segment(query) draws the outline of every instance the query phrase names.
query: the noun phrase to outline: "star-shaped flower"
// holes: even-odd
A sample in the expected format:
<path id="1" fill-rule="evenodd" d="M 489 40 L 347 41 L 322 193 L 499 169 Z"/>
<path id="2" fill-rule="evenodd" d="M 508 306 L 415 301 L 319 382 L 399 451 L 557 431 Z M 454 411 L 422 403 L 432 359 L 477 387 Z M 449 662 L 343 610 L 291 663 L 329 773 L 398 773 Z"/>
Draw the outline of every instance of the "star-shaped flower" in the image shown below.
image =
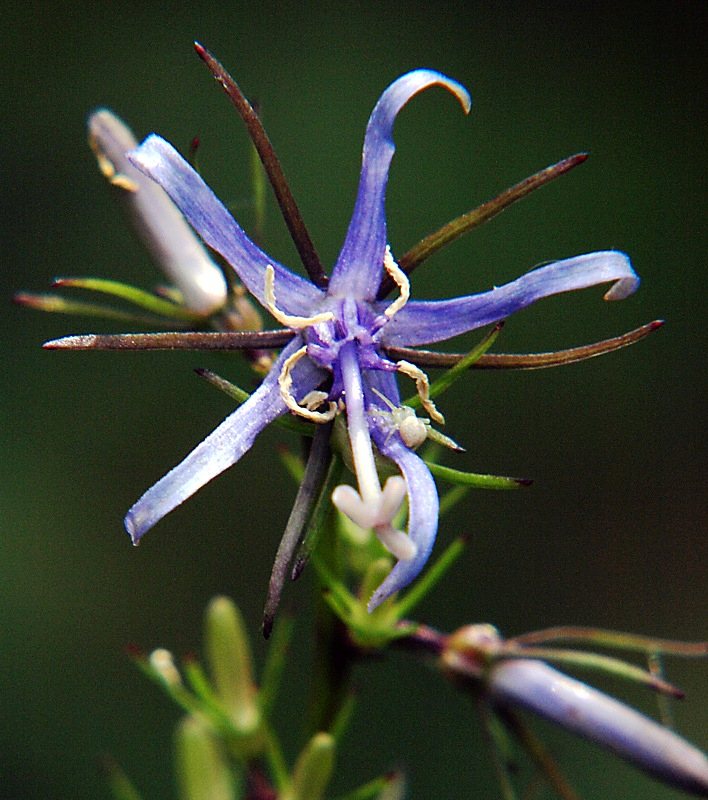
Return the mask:
<path id="1" fill-rule="evenodd" d="M 366 131 L 359 187 L 352 220 L 325 291 L 273 260 L 250 240 L 208 186 L 170 144 L 153 134 L 129 156 L 131 161 L 164 189 L 204 241 L 226 259 L 247 289 L 280 323 L 295 333 L 256 392 L 131 508 L 124 523 L 135 544 L 161 518 L 242 457 L 265 426 L 288 411 L 319 423 L 327 421 L 344 408 L 358 487 L 339 486 L 331 500 L 358 525 L 373 530 L 398 561 L 370 600 L 370 611 L 413 580 L 429 558 L 437 530 L 438 496 L 431 472 L 412 448 L 412 442 L 390 425 L 391 409 L 401 406 L 397 378 L 399 372 L 413 379 L 427 414 L 439 422 L 443 419 L 429 398 L 427 376 L 411 362 L 388 358 L 386 347 L 409 347 L 439 342 L 504 318 L 543 297 L 612 281 L 606 299 L 621 299 L 635 291 L 639 281 L 626 255 L 612 251 L 587 254 L 538 268 L 510 283 L 480 294 L 439 301 L 409 301 L 409 282 L 388 248 L 384 197 L 394 148 L 392 130 L 397 114 L 415 93 L 439 84 L 456 96 L 466 113 L 470 108 L 470 96 L 460 84 L 436 72 L 418 69 L 399 78 L 383 94 L 372 112 Z M 375 463 L 372 440 L 378 451 L 397 465 L 400 473 L 381 485 Z M 408 502 L 407 534 L 396 529 L 391 523 L 406 495 Z M 398 286 L 398 297 L 392 301 L 376 299 L 383 279 Z"/>

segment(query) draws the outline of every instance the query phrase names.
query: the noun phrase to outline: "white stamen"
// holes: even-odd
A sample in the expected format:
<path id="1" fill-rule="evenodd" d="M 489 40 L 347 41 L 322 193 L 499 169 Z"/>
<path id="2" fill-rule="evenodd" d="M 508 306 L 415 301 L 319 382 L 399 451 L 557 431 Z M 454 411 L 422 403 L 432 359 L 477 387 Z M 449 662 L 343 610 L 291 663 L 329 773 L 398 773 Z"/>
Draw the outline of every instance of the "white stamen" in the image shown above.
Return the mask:
<path id="1" fill-rule="evenodd" d="M 329 401 L 329 410 L 325 412 L 318 412 L 300 405 L 292 394 L 292 369 L 299 360 L 306 355 L 307 349 L 304 345 L 284 361 L 278 380 L 281 395 L 287 407 L 296 414 L 312 421 L 319 423 L 327 422 L 334 418 L 337 410 L 337 403 Z M 312 391 L 305 397 L 306 403 L 311 401 Z"/>
<path id="2" fill-rule="evenodd" d="M 276 320 L 286 327 L 299 330 L 316 324 L 334 319 L 334 314 L 330 311 L 307 317 L 290 315 L 280 310 L 276 307 L 275 291 L 275 271 L 272 265 L 267 265 L 266 270 L 264 294 L 267 308 Z"/>
<path id="3" fill-rule="evenodd" d="M 402 271 L 393 258 L 391 252 L 390 247 L 387 244 L 384 259 L 383 266 L 386 271 L 394 281 L 400 290 L 400 295 L 384 312 L 385 316 L 391 319 L 399 310 L 405 306 L 410 296 L 410 283 L 406 274 Z"/>
<path id="4" fill-rule="evenodd" d="M 423 371 L 413 364 L 402 359 L 396 363 L 397 370 L 415 380 L 417 391 L 423 407 L 434 420 L 440 424 L 444 424 L 445 421 L 443 416 L 437 409 L 435 405 L 429 396 L 429 390 L 430 386 L 428 377 Z"/>

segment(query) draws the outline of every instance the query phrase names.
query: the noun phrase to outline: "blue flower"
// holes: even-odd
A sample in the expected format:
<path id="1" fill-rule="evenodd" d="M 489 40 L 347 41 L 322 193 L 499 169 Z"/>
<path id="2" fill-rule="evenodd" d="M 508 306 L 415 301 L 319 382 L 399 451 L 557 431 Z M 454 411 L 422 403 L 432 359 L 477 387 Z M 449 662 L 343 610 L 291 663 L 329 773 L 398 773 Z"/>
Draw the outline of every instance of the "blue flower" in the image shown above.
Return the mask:
<path id="1" fill-rule="evenodd" d="M 387 358 L 387 346 L 409 347 L 439 342 L 502 319 L 543 297 L 612 281 L 605 299 L 620 299 L 635 291 L 639 281 L 626 255 L 611 251 L 582 255 L 539 268 L 506 285 L 479 294 L 440 301 L 409 301 L 409 281 L 395 262 L 387 243 L 385 196 L 389 168 L 395 149 L 391 134 L 397 114 L 415 94 L 436 84 L 450 90 L 468 113 L 471 99 L 463 86 L 434 71 L 417 70 L 400 77 L 383 94 L 372 112 L 366 131 L 359 187 L 352 219 L 326 291 L 290 271 L 263 252 L 248 237 L 201 178 L 167 142 L 153 134 L 129 156 L 131 161 L 164 189 L 204 241 L 227 260 L 244 285 L 279 322 L 297 334 L 284 349 L 257 391 L 178 465 L 147 491 L 126 515 L 125 525 L 135 544 L 161 518 L 242 457 L 266 425 L 289 411 L 316 422 L 326 421 L 345 408 L 358 491 L 349 486 L 336 487 L 331 500 L 359 526 L 372 529 L 398 561 L 369 602 L 370 611 L 414 579 L 429 558 L 438 526 L 438 498 L 434 481 L 426 465 L 390 423 L 390 408 L 401 406 L 396 376 L 401 373 L 413 379 L 427 414 L 441 423 L 443 419 L 427 395 L 428 377 L 412 363 Z M 372 440 L 378 450 L 397 465 L 400 473 L 381 485 L 375 464 Z M 376 300 L 383 277 L 391 277 L 400 292 L 395 300 Z M 408 502 L 407 534 L 396 529 L 391 523 L 406 495 Z"/>

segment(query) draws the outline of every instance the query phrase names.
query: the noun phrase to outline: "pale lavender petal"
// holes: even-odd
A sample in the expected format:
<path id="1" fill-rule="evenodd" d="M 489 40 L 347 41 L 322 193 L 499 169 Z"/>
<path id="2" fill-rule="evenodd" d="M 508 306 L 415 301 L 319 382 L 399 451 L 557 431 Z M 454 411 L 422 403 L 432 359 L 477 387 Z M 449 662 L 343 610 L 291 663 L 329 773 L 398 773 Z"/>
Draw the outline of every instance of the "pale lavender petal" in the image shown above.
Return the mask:
<path id="1" fill-rule="evenodd" d="M 151 135 L 135 150 L 129 154 L 130 160 L 144 173 L 154 180 L 164 189 L 204 241 L 223 256 L 234 269 L 246 288 L 264 305 L 265 268 L 270 265 L 275 269 L 275 287 L 277 304 L 280 309 L 291 315 L 310 316 L 313 308 L 324 298 L 323 293 L 307 280 L 298 276 L 272 259 L 252 242 L 221 202 L 198 174 L 167 141 L 156 135 Z"/>
<path id="2" fill-rule="evenodd" d="M 394 316 L 384 329 L 382 342 L 389 346 L 409 346 L 422 345 L 445 340 L 474 329 L 503 319 L 541 298 L 565 292 L 610 282 L 614 284 L 605 295 L 605 300 L 619 300 L 634 292 L 640 280 L 632 268 L 628 256 L 618 251 L 602 251 L 567 259 L 536 269 L 505 285 L 479 294 L 439 301 L 411 301 Z"/>
<path id="3" fill-rule="evenodd" d="M 706 755 L 672 731 L 613 698 L 561 673 L 542 662 L 531 660 L 502 660 L 491 669 L 487 681 L 488 692 L 492 700 L 502 706 L 515 707 L 520 706 L 556 723 L 566 730 L 583 737 L 607 749 L 670 786 L 704 797 L 708 796 L 708 759 Z"/>
<path id="4" fill-rule="evenodd" d="M 329 294 L 337 296 L 347 295 L 363 300 L 373 300 L 379 287 L 385 249 L 387 242 L 385 208 L 385 194 L 389 168 L 395 149 L 392 136 L 394 122 L 398 113 L 415 94 L 433 85 L 443 86 L 454 94 L 468 113 L 471 99 L 463 86 L 439 73 L 421 69 L 403 75 L 385 90 L 374 109 L 368 122 L 363 149 L 362 167 L 356 203 L 346 238 L 331 277 Z"/>
<path id="5" fill-rule="evenodd" d="M 388 437 L 388 432 L 378 427 L 373 427 L 371 433 L 380 452 L 396 463 L 406 481 L 408 497 L 408 533 L 417 547 L 417 553 L 413 559 L 406 561 L 399 560 L 386 578 L 374 593 L 368 605 L 368 611 L 372 611 L 394 593 L 404 588 L 412 582 L 424 567 L 430 555 L 437 534 L 439 503 L 437 491 L 433 477 L 422 459 L 406 446 L 397 435 Z M 393 373 L 375 373 L 367 372 L 366 376 L 383 393 L 391 399 L 399 397 Z"/>
<path id="6" fill-rule="evenodd" d="M 143 534 L 167 514 L 215 477 L 238 461 L 243 454 L 248 451 L 263 428 L 287 410 L 280 393 L 277 381 L 282 365 L 286 358 L 302 346 L 302 338 L 296 337 L 283 351 L 261 385 L 246 402 L 228 417 L 179 464 L 146 492 L 132 507 L 125 518 L 125 527 L 136 545 Z M 293 372 L 293 392 L 299 399 L 317 386 L 321 381 L 325 373 L 305 358 L 299 361 Z"/>

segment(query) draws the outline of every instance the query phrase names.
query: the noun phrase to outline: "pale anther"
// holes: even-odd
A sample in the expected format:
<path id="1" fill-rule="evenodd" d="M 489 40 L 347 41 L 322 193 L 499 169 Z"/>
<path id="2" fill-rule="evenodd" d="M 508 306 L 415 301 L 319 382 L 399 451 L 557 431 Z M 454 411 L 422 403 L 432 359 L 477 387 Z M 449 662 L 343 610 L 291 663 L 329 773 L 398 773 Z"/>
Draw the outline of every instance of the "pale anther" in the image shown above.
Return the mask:
<path id="1" fill-rule="evenodd" d="M 319 407 L 328 397 L 328 393 L 318 390 L 312 390 L 303 397 L 300 402 L 301 406 L 306 408 L 311 411 L 313 411 Z"/>
<path id="2" fill-rule="evenodd" d="M 290 315 L 277 309 L 275 295 L 275 271 L 272 265 L 267 265 L 266 270 L 264 295 L 268 311 L 272 314 L 274 318 L 284 326 L 293 329 L 303 329 L 316 324 L 334 319 L 334 314 L 328 311 L 308 317 Z"/>
<path id="3" fill-rule="evenodd" d="M 337 406 L 335 402 L 330 401 L 328 411 L 324 412 L 317 412 L 300 405 L 292 394 L 291 390 L 293 381 L 292 376 L 292 370 L 294 366 L 300 359 L 306 355 L 307 349 L 304 345 L 284 361 L 278 380 L 281 396 L 288 408 L 296 414 L 312 421 L 319 423 L 327 422 L 333 419 L 336 414 Z"/>
<path id="4" fill-rule="evenodd" d="M 139 187 L 135 181 L 117 170 L 114 164 L 103 151 L 96 137 L 90 135 L 89 140 L 89 144 L 94 153 L 97 160 L 100 171 L 111 184 L 130 192 L 137 192 Z"/>
<path id="5" fill-rule="evenodd" d="M 430 386 L 428 377 L 423 371 L 413 364 L 404 360 L 396 362 L 396 369 L 414 380 L 416 384 L 416 389 L 423 407 L 434 420 L 440 424 L 444 424 L 445 421 L 443 416 L 437 409 L 435 405 L 429 396 L 429 390 Z"/>
<path id="6" fill-rule="evenodd" d="M 393 258 L 390 248 L 387 244 L 383 263 L 384 268 L 397 285 L 400 291 L 399 297 L 387 307 L 384 313 L 387 318 L 391 319 L 399 310 L 405 306 L 410 296 L 410 283 L 406 274 L 402 271 Z"/>

